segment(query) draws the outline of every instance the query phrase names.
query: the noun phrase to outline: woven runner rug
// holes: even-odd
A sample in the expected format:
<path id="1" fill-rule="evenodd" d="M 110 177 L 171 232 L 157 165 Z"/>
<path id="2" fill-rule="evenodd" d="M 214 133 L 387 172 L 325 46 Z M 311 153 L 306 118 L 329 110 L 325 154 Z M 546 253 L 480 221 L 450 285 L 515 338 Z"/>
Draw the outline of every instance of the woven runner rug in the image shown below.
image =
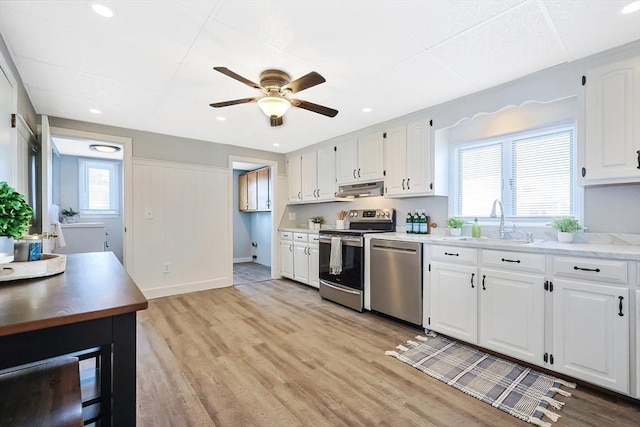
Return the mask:
<path id="1" fill-rule="evenodd" d="M 561 409 L 564 403 L 553 398 L 556 393 L 565 396 L 572 396 L 569 392 L 560 389 L 561 385 L 574 389 L 576 385 L 502 359 L 447 338 L 431 333 L 426 337 L 417 336 L 415 341 L 409 340 L 406 345 L 398 345 L 395 351 L 386 351 L 385 355 L 390 355 L 449 385 L 520 419 L 541 427 L 551 427 L 551 423 L 542 420 L 543 416 L 552 421 L 558 421 L 559 415 L 548 408 Z"/>

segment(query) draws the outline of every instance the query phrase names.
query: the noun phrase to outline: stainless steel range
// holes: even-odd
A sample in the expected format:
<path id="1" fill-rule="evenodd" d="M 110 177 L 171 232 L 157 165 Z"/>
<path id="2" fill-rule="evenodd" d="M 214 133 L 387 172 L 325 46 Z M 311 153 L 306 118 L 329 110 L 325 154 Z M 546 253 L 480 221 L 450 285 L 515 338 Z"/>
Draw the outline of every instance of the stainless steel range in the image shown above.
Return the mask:
<path id="1" fill-rule="evenodd" d="M 347 230 L 320 230 L 319 268 L 320 284 L 319 292 L 322 298 L 333 301 L 358 311 L 363 312 L 364 302 L 364 234 L 395 231 L 395 209 L 390 209 L 351 210 L 346 218 L 349 225 Z"/>

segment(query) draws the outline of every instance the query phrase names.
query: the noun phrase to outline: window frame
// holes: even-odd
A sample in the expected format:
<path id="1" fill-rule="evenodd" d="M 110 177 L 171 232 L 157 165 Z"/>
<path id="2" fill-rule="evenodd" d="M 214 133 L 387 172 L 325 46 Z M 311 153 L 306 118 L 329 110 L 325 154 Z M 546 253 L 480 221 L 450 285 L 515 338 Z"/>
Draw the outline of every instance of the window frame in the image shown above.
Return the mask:
<path id="1" fill-rule="evenodd" d="M 449 146 L 449 160 L 450 172 L 449 177 L 451 185 L 449 195 L 449 208 L 450 216 L 461 216 L 465 221 L 470 222 L 477 218 L 481 224 L 495 225 L 496 218 L 490 218 L 490 208 L 485 216 L 464 216 L 459 214 L 460 210 L 458 195 L 460 166 L 458 159 L 458 149 L 465 147 L 478 147 L 498 144 L 502 144 L 502 181 L 501 200 L 505 206 L 505 211 L 510 212 L 507 207 L 511 208 L 511 201 L 506 198 L 507 194 L 511 195 L 511 190 L 504 190 L 508 185 L 505 172 L 512 173 L 512 147 L 513 141 L 531 138 L 572 129 L 573 133 L 571 160 L 573 167 L 570 178 L 573 195 L 573 214 L 569 214 L 584 224 L 584 189 L 578 183 L 577 175 L 578 171 L 577 162 L 578 158 L 578 127 L 575 119 L 552 124 L 486 138 L 461 142 L 452 142 Z M 520 226 L 533 227 L 548 227 L 553 219 L 558 216 L 513 216 L 505 213 L 504 220 Z"/>
<path id="2" fill-rule="evenodd" d="M 101 218 L 116 218 L 120 216 L 122 207 L 121 161 L 95 158 L 78 158 L 78 201 L 80 217 Z M 110 209 L 90 209 L 88 206 L 88 189 L 87 191 L 88 180 L 87 175 L 89 169 L 93 166 L 108 170 L 110 178 L 109 193 Z"/>

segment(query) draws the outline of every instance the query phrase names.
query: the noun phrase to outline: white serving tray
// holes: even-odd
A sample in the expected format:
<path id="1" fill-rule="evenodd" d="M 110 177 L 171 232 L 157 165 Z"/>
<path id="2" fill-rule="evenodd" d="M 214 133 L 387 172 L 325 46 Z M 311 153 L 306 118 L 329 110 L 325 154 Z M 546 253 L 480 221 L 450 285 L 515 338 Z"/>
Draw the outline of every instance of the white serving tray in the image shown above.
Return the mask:
<path id="1" fill-rule="evenodd" d="M 0 264 L 0 282 L 14 280 L 49 276 L 60 273 L 65 271 L 66 265 L 66 256 L 61 254 L 47 254 L 43 253 L 40 260 L 36 261 L 20 262 L 13 262 L 4 264 Z"/>

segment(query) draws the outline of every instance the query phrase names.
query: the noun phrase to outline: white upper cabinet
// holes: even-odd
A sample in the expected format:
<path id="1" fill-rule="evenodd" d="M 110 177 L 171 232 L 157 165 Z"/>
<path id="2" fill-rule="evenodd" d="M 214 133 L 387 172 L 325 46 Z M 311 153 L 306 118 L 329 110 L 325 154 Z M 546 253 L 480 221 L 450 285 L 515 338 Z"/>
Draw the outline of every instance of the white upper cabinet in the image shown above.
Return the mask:
<path id="1" fill-rule="evenodd" d="M 429 121 L 423 120 L 410 123 L 406 125 L 393 128 L 386 132 L 385 145 L 385 196 L 394 197 L 428 195 L 433 193 L 431 158 L 431 127 Z"/>
<path id="2" fill-rule="evenodd" d="M 383 154 L 384 156 L 384 142 L 383 133 L 380 132 L 371 134 L 339 144 L 336 149 L 336 178 L 337 184 L 348 184 L 360 182 L 369 182 L 383 179 L 384 171 Z"/>
<path id="3" fill-rule="evenodd" d="M 334 199 L 336 191 L 336 172 L 335 149 L 332 145 L 318 150 L 304 153 L 300 156 L 292 157 L 287 160 L 289 173 L 288 175 L 289 185 L 289 202 L 304 202 L 325 201 Z"/>
<path id="4" fill-rule="evenodd" d="M 590 185 L 640 182 L 640 57 L 636 57 L 593 69 L 586 74 L 586 114 L 585 133 L 584 162 L 579 171 L 583 185 Z"/>

